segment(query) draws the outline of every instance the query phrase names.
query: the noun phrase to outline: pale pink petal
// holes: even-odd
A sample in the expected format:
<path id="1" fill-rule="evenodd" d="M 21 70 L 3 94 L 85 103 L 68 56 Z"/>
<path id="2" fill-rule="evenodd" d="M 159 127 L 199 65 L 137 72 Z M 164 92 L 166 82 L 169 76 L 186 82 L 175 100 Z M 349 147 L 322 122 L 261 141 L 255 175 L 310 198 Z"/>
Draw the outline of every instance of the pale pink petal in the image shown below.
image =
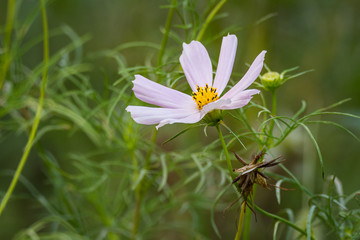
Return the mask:
<path id="1" fill-rule="evenodd" d="M 167 108 L 191 108 L 191 106 L 197 107 L 191 96 L 185 94 L 176 90 L 169 88 L 157 83 L 150 80 L 140 75 L 135 75 L 135 79 L 133 82 L 134 85 L 133 90 L 136 97 L 141 100 L 148 103 Z"/>
<path id="2" fill-rule="evenodd" d="M 195 123 L 200 121 L 202 117 L 200 116 L 200 112 L 198 111 L 190 115 L 183 118 L 173 119 L 166 119 L 161 121 L 156 127 L 156 129 L 157 129 L 167 124 L 180 123 Z"/>
<path id="3" fill-rule="evenodd" d="M 260 91 L 256 89 L 249 89 L 241 92 L 237 95 L 232 98 L 229 104 L 224 104 L 220 106 L 219 105 L 219 109 L 225 110 L 226 109 L 230 110 L 231 109 L 237 109 L 247 105 L 252 98 L 254 94 L 256 94 L 260 93 Z M 221 101 L 225 96 L 225 95 L 220 99 Z"/>
<path id="4" fill-rule="evenodd" d="M 251 96 L 250 98 L 236 101 L 231 101 L 231 104 L 222 106 L 221 105 L 220 109 L 225 110 L 238 109 L 243 107 L 249 103 L 252 98 Z"/>
<path id="5" fill-rule="evenodd" d="M 248 87 L 256 80 L 260 73 L 261 72 L 266 51 L 262 51 L 256 58 L 253 62 L 246 74 L 244 75 L 242 79 L 223 96 L 225 98 L 231 99 Z"/>
<path id="6" fill-rule="evenodd" d="M 201 113 L 201 117 L 202 119 L 205 115 L 213 110 L 217 109 L 221 109 L 222 106 L 231 104 L 231 100 L 229 99 L 219 99 L 219 100 L 209 103 L 202 108 Z"/>
<path id="7" fill-rule="evenodd" d="M 218 94 L 221 95 L 221 94 L 225 88 L 230 78 L 232 71 L 236 53 L 237 45 L 237 39 L 235 35 L 229 35 L 223 38 L 217 67 L 216 74 L 213 85 L 213 87 L 218 89 L 217 90 Z"/>
<path id="8" fill-rule="evenodd" d="M 242 91 L 236 95 L 231 98 L 231 101 L 243 100 L 244 99 L 251 97 L 252 95 L 260 93 L 261 92 L 257 89 L 249 89 Z M 224 96 L 219 99 L 221 99 L 225 98 L 225 94 Z"/>
<path id="9" fill-rule="evenodd" d="M 183 119 L 194 114 L 199 113 L 198 109 L 179 109 L 163 108 L 159 108 L 139 106 L 127 106 L 126 111 L 130 112 L 132 117 L 137 123 L 142 124 L 149 125 L 154 124 L 158 124 L 163 121 L 170 120 L 172 121 L 175 120 Z"/>
<path id="10" fill-rule="evenodd" d="M 207 84 L 212 87 L 212 66 L 210 58 L 204 46 L 200 42 L 196 41 L 193 41 L 189 44 L 183 43 L 183 51 L 180 57 L 180 62 L 187 80 L 192 90 L 196 93 L 196 86 L 204 87 Z"/>

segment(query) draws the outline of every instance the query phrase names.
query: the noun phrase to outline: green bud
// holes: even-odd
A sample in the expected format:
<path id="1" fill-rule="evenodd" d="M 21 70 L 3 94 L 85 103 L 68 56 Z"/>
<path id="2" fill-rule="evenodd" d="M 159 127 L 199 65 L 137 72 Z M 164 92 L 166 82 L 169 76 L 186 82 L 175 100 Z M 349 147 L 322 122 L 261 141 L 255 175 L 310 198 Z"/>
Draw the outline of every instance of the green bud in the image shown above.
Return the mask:
<path id="1" fill-rule="evenodd" d="M 283 76 L 276 72 L 268 72 L 261 76 L 260 75 L 261 82 L 265 89 L 269 91 L 272 91 L 281 86 L 283 78 Z"/>

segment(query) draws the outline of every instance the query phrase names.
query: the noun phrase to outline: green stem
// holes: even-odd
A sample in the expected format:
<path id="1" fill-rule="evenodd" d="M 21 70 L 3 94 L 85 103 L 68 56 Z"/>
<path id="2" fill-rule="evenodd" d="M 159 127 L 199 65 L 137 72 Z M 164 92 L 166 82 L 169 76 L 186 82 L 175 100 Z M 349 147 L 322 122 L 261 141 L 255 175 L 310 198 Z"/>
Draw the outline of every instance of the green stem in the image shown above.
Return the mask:
<path id="1" fill-rule="evenodd" d="M 143 183 L 144 179 L 143 179 L 141 183 L 139 183 L 138 187 L 136 190 L 138 194 L 137 195 L 136 205 L 134 215 L 133 226 L 132 235 L 132 239 L 136 239 L 136 235 L 138 231 L 138 227 L 140 218 L 140 210 L 145 194 L 146 196 L 147 189 L 146 184 Z M 155 145 L 157 135 L 157 131 L 155 128 L 152 134 L 151 142 L 145 161 L 144 168 L 146 171 L 149 170 L 151 156 Z"/>
<path id="2" fill-rule="evenodd" d="M 139 221 L 140 215 L 140 209 L 143 197 L 143 195 L 140 191 L 140 195 L 139 193 L 136 203 L 135 211 L 134 215 L 134 219 L 132 233 L 132 239 L 136 239 L 136 236 L 138 228 Z"/>
<path id="3" fill-rule="evenodd" d="M 217 130 L 219 135 L 220 140 L 222 144 L 223 149 L 225 154 L 228 170 L 231 177 L 233 180 L 235 177 L 235 176 L 233 172 L 233 169 L 229 154 L 227 148 L 226 144 L 225 143 L 224 138 L 221 131 L 219 124 L 217 124 L 216 127 Z"/>
<path id="4" fill-rule="evenodd" d="M 300 233 L 305 236 L 307 236 L 307 235 L 306 231 L 300 228 L 291 222 L 286 219 L 279 216 L 273 214 L 266 211 L 254 204 L 253 207 L 254 205 L 255 210 L 256 210 L 269 217 L 274 218 L 274 219 L 282 222 L 286 224 L 296 230 Z M 312 237 L 311 235 L 311 239 L 315 239 Z"/>
<path id="5" fill-rule="evenodd" d="M 2 57 L 0 60 L 1 67 L 0 68 L 0 92 L 1 92 L 5 79 L 11 60 L 10 48 L 11 38 L 12 33 L 16 7 L 15 4 L 15 0 L 8 0 L 7 16 L 6 21 L 4 32 L 4 36 L 3 49 L 4 52 Z"/>
<path id="6" fill-rule="evenodd" d="M 197 41 L 200 41 L 202 38 L 209 24 L 215 16 L 216 14 L 226 2 L 228 0 L 222 0 L 218 2 L 218 3 L 213 9 L 207 17 L 203 25 L 196 38 Z"/>
<path id="7" fill-rule="evenodd" d="M 219 135 L 220 140 L 222 144 L 223 149 L 225 154 L 228 170 L 231 177 L 233 179 L 236 177 L 234 173 L 233 174 L 233 169 L 229 154 L 223 135 L 220 128 L 220 124 L 217 124 L 216 127 L 217 130 Z M 242 208 L 240 214 L 238 227 L 236 237 L 235 235 L 235 240 L 239 240 L 241 236 L 243 223 L 244 214 L 246 206 L 245 205 L 245 201 L 242 206 Z"/>
<path id="8" fill-rule="evenodd" d="M 250 239 L 250 224 L 252 215 L 252 211 L 247 211 L 245 212 L 245 216 L 244 227 L 243 240 Z M 257 185 L 254 185 L 253 187 L 251 199 L 254 199 L 255 193 L 256 193 Z"/>
<path id="9" fill-rule="evenodd" d="M 277 111 L 277 101 L 276 94 L 276 90 L 273 90 L 272 93 L 272 115 L 275 116 Z"/>
<path id="10" fill-rule="evenodd" d="M 259 138 L 261 142 L 260 144 L 259 142 L 259 148 L 262 148 L 265 141 L 264 141 L 266 130 L 266 125 L 264 125 L 262 129 L 263 134 L 260 135 Z M 264 108 L 266 109 L 266 103 L 264 95 L 261 92 L 260 95 L 262 102 Z M 265 122 L 268 118 L 268 114 L 265 110 L 264 115 L 263 122 Z"/>
<path id="11" fill-rule="evenodd" d="M 43 27 L 43 33 L 44 41 L 43 45 L 44 53 L 44 67 L 40 93 L 39 101 L 36 113 L 30 134 L 28 141 L 26 145 L 25 150 L 19 163 L 10 185 L 4 197 L 1 202 L 0 209 L 0 215 L 1 215 L 14 189 L 16 185 L 23 168 L 26 162 L 32 146 L 37 130 L 40 120 L 43 107 L 44 100 L 47 80 L 48 65 L 49 57 L 49 53 L 48 30 L 47 19 L 44 0 L 40 0 L 41 4 L 41 8 Z"/>
<path id="12" fill-rule="evenodd" d="M 272 90 L 274 91 L 271 91 L 272 97 L 272 107 L 271 116 L 274 117 L 276 116 L 277 109 L 277 105 L 276 90 Z M 275 122 L 274 118 L 270 123 L 269 130 L 269 136 L 266 143 L 267 147 L 270 148 L 270 146 L 272 143 L 273 137 L 272 139 L 273 134 L 273 130 Z"/>
<path id="13" fill-rule="evenodd" d="M 154 149 L 157 136 L 158 131 L 155 128 L 152 133 L 151 142 L 151 144 L 145 160 L 145 170 L 148 170 L 149 168 L 150 163 L 150 159 Z"/>
<path id="14" fill-rule="evenodd" d="M 246 206 L 245 202 L 243 202 L 242 205 L 240 214 L 239 219 L 238 227 L 237 229 L 237 233 L 235 237 L 235 240 L 240 240 L 242 231 L 243 222 L 244 214 Z"/>
<path id="15" fill-rule="evenodd" d="M 176 8 L 177 0 L 173 0 L 171 4 L 171 7 L 168 14 L 165 27 L 165 31 L 162 39 L 161 46 L 158 56 L 158 66 L 160 66 L 162 65 L 163 57 L 168 39 L 168 37 L 171 26 L 172 21 L 175 8 Z"/>

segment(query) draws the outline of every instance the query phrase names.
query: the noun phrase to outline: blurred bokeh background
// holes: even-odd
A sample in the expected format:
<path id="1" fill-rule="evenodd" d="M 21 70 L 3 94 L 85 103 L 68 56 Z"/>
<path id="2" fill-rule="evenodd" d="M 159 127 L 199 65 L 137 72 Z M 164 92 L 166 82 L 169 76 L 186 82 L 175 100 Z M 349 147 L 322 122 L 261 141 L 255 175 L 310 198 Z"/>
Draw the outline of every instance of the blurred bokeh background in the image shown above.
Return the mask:
<path id="1" fill-rule="evenodd" d="M 239 40 L 238 48 L 234 70 L 238 72 L 244 72 L 244 63 L 250 63 L 261 50 L 267 50 L 266 63 L 272 70 L 280 72 L 291 67 L 299 66 L 299 71 L 315 70 L 288 82 L 279 89 L 279 115 L 293 115 L 300 107 L 301 100 L 306 100 L 309 111 L 323 107 L 347 98 L 353 99 L 335 110 L 360 115 L 360 0 L 272 0 L 241 1 L 229 0 L 220 11 L 221 18 L 215 18 L 206 31 L 203 42 L 212 58 L 216 61 L 222 38 L 213 39 L 219 32 L 231 27 Z M 92 66 L 88 74 L 92 84 L 99 92 L 104 90 L 104 71 L 110 83 L 114 83 L 118 76 L 116 64 L 112 61 L 106 61 L 91 57 L 97 52 L 114 48 L 126 42 L 141 41 L 160 43 L 168 11 L 168 1 L 122 0 L 52 0 L 47 3 L 49 30 L 67 26 L 79 36 L 90 35 L 90 40 L 85 43 L 81 53 Z M 342 182 L 345 193 L 351 193 L 359 189 L 360 150 L 359 143 L 347 133 L 333 126 L 313 126 L 314 133 L 323 154 L 326 175 L 336 175 Z M 287 166 L 300 178 L 304 178 L 304 184 L 315 191 L 319 191 L 323 187 L 318 160 L 314 146 L 302 131 L 295 131 L 277 153 L 285 157 Z M 22 184 L 18 184 L 14 195 L 0 219 L 0 239 L 8 239 L 46 214 L 36 201 L 29 197 L 28 190 Z M 0 155 L 0 168 L 3 172 L 0 178 L 0 190 L 3 194 L 9 185 L 11 172 L 16 168 L 27 140 L 27 135 L 20 130 L 1 136 Z M 69 135 L 65 130 L 45 135 L 43 139 L 45 148 L 52 152 L 61 162 L 61 166 L 71 165 L 71 159 L 67 156 L 68 152 L 85 153 L 94 147 L 85 135 L 77 134 Z M 51 196 L 52 190 L 48 176 L 36 150 L 33 150 L 22 174 L 45 196 Z M 122 52 L 128 66 L 142 66 L 148 58 L 157 54 L 156 50 L 144 48 L 131 48 Z M 24 21 L 32 14 L 36 14 L 38 1 L 34 0 L 23 0 L 19 6 L 15 25 Z M 37 43 L 21 60 L 30 69 L 42 59 L 42 45 Z M 278 209 L 273 193 L 260 190 L 256 201 L 265 209 L 270 211 Z M 358 119 L 334 116 L 329 118 L 347 127 L 359 137 L 360 123 Z M 23 43 L 42 36 L 41 20 L 38 15 Z M 60 36 L 50 39 L 51 54 L 63 47 L 68 37 Z M 4 26 L 8 1 L 0 1 L 0 26 Z M 208 1 L 198 0 L 193 2 L 199 13 L 203 13 L 208 5 Z M 168 47 L 176 48 L 177 55 L 181 54 L 181 46 L 176 39 L 169 38 Z M 284 199 L 290 201 L 289 206 L 295 206 L 290 202 L 298 197 L 297 193 L 285 193 Z M 173 144 L 184 145 L 189 136 L 175 141 L 170 148 L 179 149 Z M 231 229 L 235 228 L 235 220 L 226 223 L 219 223 Z M 311 164 L 309 176 L 303 171 L 304 163 Z M 165 130 L 161 128 L 159 139 L 166 139 Z M 169 126 L 170 130 L 176 132 L 179 126 Z M 255 228 L 260 226 L 262 220 L 254 224 Z M 173 24 L 180 23 L 175 15 Z M 237 214 L 232 214 L 228 219 L 235 218 Z M 214 234 L 209 230 L 209 239 Z M 262 200 L 269 197 L 271 201 Z M 219 216 L 220 222 L 223 216 Z"/>

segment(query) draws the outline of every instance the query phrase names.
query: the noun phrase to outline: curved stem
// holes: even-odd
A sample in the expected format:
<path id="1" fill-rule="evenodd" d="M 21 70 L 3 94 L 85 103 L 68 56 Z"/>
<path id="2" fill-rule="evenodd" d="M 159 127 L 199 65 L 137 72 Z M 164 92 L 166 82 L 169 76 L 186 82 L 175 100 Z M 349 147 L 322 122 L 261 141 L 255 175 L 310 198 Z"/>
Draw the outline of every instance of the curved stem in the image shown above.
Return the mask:
<path id="1" fill-rule="evenodd" d="M 234 177 L 233 169 L 229 154 L 221 131 L 219 124 L 217 124 L 216 127 L 217 130 L 219 135 L 220 140 L 222 144 L 223 149 L 225 154 L 228 170 L 230 175 L 233 180 L 235 176 Z"/>
<path id="2" fill-rule="evenodd" d="M 5 27 L 4 32 L 3 51 L 4 51 L 2 58 L 0 60 L 2 66 L 0 66 L 0 93 L 3 86 L 5 79 L 11 60 L 10 48 L 11 38 L 13 26 L 15 15 L 16 6 L 15 5 L 15 0 L 8 0 L 7 15 Z"/>
<path id="3" fill-rule="evenodd" d="M 279 216 L 273 214 L 266 211 L 254 204 L 255 205 L 253 205 L 256 210 L 267 216 L 275 219 L 286 224 L 296 230 L 300 233 L 305 236 L 307 236 L 307 235 L 306 231 L 300 228 L 291 222 L 286 219 Z M 310 235 L 311 239 L 315 239 L 311 236 Z"/>
<path id="4" fill-rule="evenodd" d="M 215 16 L 216 14 L 226 2 L 228 0 L 220 0 L 216 6 L 215 6 L 206 19 L 203 25 L 196 38 L 197 41 L 200 41 L 202 38 L 207 28 L 207 27 L 212 20 Z"/>
<path id="5" fill-rule="evenodd" d="M 44 0 L 40 0 L 41 4 L 41 8 L 43 27 L 43 33 L 44 41 L 43 45 L 44 53 L 44 67 L 40 93 L 39 101 L 36 113 L 30 134 L 23 154 L 21 159 L 18 165 L 10 185 L 4 197 L 1 202 L 0 209 L 0 215 L 1 215 L 16 185 L 23 168 L 27 160 L 29 154 L 31 150 L 32 146 L 37 130 L 40 120 L 43 107 L 44 100 L 47 80 L 48 65 L 49 57 L 49 53 L 48 30 L 47 19 Z"/>

